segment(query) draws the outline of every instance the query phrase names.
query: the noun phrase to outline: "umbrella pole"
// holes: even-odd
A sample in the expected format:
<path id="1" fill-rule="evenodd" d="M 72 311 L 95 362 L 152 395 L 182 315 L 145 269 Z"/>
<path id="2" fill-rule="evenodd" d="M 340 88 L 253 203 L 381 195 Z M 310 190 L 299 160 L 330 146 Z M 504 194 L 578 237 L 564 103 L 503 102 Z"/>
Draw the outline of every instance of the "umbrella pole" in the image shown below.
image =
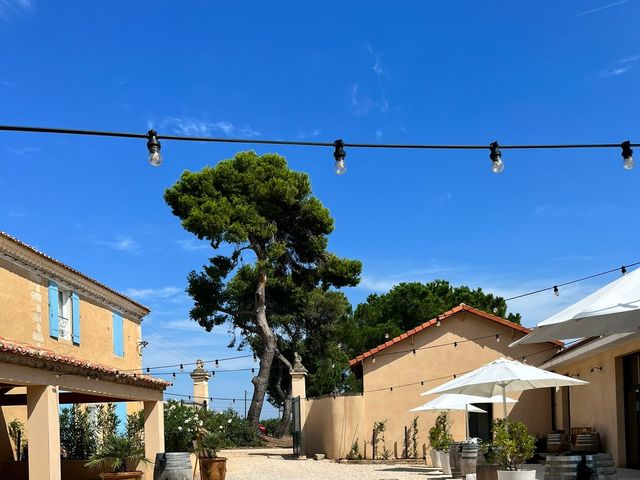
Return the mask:
<path id="1" fill-rule="evenodd" d="M 506 386 L 504 383 L 502 386 L 501 384 L 503 403 L 503 411 L 504 417 L 506 420 L 507 416 L 507 411 L 506 392 Z"/>
<path id="2" fill-rule="evenodd" d="M 466 436 L 466 440 L 470 439 L 469 438 L 469 427 L 468 408 L 468 404 L 465 404 L 465 420 Z"/>

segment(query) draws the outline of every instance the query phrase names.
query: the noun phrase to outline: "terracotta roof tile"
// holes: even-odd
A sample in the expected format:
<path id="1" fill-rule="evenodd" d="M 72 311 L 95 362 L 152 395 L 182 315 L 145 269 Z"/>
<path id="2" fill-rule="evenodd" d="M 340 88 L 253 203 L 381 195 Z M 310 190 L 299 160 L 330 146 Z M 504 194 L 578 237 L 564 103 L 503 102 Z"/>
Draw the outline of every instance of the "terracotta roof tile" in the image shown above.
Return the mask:
<path id="1" fill-rule="evenodd" d="M 472 313 L 482 318 L 495 322 L 527 335 L 532 330 L 498 316 L 490 314 L 481 310 L 462 304 L 449 310 L 394 338 L 364 353 L 349 361 L 349 365 L 353 366 L 365 359 L 389 347 L 398 343 L 415 334 L 436 324 L 438 320 L 442 322 L 446 319 L 451 317 L 456 314 L 464 311 Z M 559 346 L 563 346 L 563 342 L 548 342 Z"/>
<path id="2" fill-rule="evenodd" d="M 18 356 L 41 359 L 59 363 L 63 365 L 82 368 L 90 372 L 100 373 L 114 376 L 128 384 L 144 387 L 149 387 L 163 390 L 172 384 L 164 380 L 149 375 L 135 374 L 132 372 L 121 372 L 115 368 L 84 360 L 71 356 L 59 354 L 47 349 L 37 348 L 31 345 L 15 341 L 0 337 L 0 352 L 3 352 Z"/>

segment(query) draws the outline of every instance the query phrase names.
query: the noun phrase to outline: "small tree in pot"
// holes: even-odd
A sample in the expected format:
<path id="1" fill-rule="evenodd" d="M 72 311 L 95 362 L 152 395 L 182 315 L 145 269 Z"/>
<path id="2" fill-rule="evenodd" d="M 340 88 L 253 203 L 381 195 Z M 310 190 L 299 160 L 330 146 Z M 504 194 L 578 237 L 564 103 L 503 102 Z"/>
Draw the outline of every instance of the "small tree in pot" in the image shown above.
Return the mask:
<path id="1" fill-rule="evenodd" d="M 131 438 L 115 435 L 110 435 L 104 441 L 97 451 L 93 454 L 85 465 L 90 468 L 93 468 L 101 470 L 100 476 L 102 479 L 125 480 L 125 479 L 138 480 L 142 478 L 143 472 L 136 470 L 126 470 L 129 468 L 136 469 L 138 462 L 149 462 L 144 455 L 144 449 L 141 445 Z"/>
<path id="2" fill-rule="evenodd" d="M 225 443 L 224 437 L 221 433 L 215 432 L 210 432 L 206 431 L 200 437 L 197 442 L 196 451 L 198 454 L 200 465 L 201 480 L 224 480 L 226 475 L 226 457 L 218 457 L 218 453 Z"/>
<path id="3" fill-rule="evenodd" d="M 437 418 L 434 426 L 429 432 L 430 441 L 432 448 L 438 452 L 439 462 L 444 474 L 447 475 L 451 475 L 450 461 L 449 456 L 449 449 L 454 438 L 450 435 L 451 422 L 446 411 L 439 414 Z"/>
<path id="4" fill-rule="evenodd" d="M 534 455 L 536 441 L 536 437 L 528 432 L 527 427 L 521 422 L 513 422 L 506 419 L 495 419 L 493 426 L 493 441 L 491 445 L 492 455 L 499 468 L 498 473 L 499 480 L 535 480 L 535 470 L 519 470 L 519 467 Z"/>

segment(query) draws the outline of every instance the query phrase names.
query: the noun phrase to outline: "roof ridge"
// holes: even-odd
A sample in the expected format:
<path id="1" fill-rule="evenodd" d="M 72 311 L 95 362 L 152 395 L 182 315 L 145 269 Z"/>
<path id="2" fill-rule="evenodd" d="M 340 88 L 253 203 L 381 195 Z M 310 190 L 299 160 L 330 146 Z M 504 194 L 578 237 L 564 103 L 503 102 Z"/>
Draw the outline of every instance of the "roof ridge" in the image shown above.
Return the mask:
<path id="1" fill-rule="evenodd" d="M 349 360 L 349 365 L 352 366 L 377 353 L 408 338 L 433 325 L 454 315 L 463 311 L 470 312 L 480 317 L 496 322 L 525 334 L 531 333 L 531 329 L 501 317 L 470 306 L 464 303 L 460 303 L 459 305 L 452 308 L 393 338 L 380 345 L 369 350 Z M 548 342 L 552 344 L 558 342 Z"/>

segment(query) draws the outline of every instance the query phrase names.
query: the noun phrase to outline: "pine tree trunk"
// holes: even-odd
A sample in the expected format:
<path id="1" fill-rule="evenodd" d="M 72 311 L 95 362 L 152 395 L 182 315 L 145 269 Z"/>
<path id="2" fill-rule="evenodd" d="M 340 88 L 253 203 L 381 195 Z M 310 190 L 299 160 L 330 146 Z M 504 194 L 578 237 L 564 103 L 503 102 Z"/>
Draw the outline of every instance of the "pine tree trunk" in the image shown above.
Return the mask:
<path id="1" fill-rule="evenodd" d="M 258 272 L 258 279 L 255 296 L 256 320 L 259 334 L 263 343 L 264 349 L 260 358 L 260 365 L 258 373 L 252 380 L 254 387 L 253 395 L 248 413 L 247 418 L 251 424 L 257 427 L 260 417 L 268 384 L 269 377 L 272 364 L 276 351 L 276 339 L 267 321 L 266 308 L 266 298 L 265 293 L 267 278 L 265 271 Z"/>
<path id="2" fill-rule="evenodd" d="M 275 433 L 275 438 L 281 438 L 285 436 L 289 435 L 292 418 L 292 402 L 291 389 L 289 388 L 286 396 L 283 403 L 283 413 Z"/>

